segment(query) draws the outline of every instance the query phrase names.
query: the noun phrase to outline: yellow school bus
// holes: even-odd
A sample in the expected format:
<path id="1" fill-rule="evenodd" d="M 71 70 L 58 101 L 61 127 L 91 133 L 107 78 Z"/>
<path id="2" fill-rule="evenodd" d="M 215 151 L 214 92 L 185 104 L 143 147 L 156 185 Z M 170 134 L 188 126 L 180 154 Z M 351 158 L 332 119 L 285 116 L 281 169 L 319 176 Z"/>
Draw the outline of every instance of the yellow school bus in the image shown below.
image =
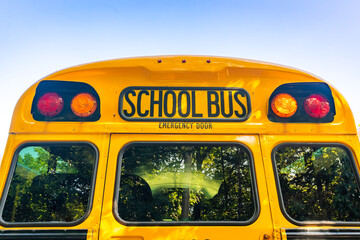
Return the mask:
<path id="1" fill-rule="evenodd" d="M 360 239 L 359 141 L 352 113 L 344 97 L 332 86 L 315 76 L 296 69 L 263 62 L 232 58 L 193 56 L 162 56 L 112 60 L 76 66 L 50 74 L 33 85 L 22 95 L 15 108 L 0 171 L 0 239 L 76 239 L 151 240 L 155 239 L 194 240 L 246 239 Z"/>

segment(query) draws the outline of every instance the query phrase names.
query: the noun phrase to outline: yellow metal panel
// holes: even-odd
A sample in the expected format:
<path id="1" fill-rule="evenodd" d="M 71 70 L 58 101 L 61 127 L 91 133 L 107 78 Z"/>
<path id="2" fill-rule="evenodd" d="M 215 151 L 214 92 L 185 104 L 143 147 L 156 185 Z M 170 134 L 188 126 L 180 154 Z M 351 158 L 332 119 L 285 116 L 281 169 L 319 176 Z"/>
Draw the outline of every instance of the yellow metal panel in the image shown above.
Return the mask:
<path id="1" fill-rule="evenodd" d="M 43 132 L 66 133 L 80 132 L 97 133 L 132 133 L 136 132 L 147 133 L 231 134 L 235 133 L 240 134 L 339 134 L 356 134 L 356 129 L 351 111 L 346 101 L 335 89 L 331 88 L 335 102 L 336 114 L 333 122 L 320 124 L 314 123 L 286 124 L 270 122 L 267 117 L 268 103 L 271 93 L 280 85 L 293 82 L 323 82 L 322 80 L 306 73 L 286 67 L 240 59 L 178 56 L 180 57 L 156 57 L 123 59 L 88 64 L 66 69 L 47 76 L 42 80 L 53 80 L 83 82 L 91 85 L 98 92 L 101 103 L 101 117 L 99 121 L 93 122 L 36 122 L 31 115 L 31 107 L 36 88 L 38 83 L 32 86 L 20 99 L 15 109 L 10 131 L 16 133 L 25 132 L 39 133 Z M 249 93 L 251 105 L 251 113 L 247 121 L 237 122 L 222 122 L 227 117 L 221 117 L 219 121 L 211 120 L 211 127 L 202 127 L 201 120 L 192 120 L 187 117 L 183 117 L 183 122 L 194 122 L 191 128 L 179 128 L 163 125 L 166 120 L 162 121 L 130 122 L 122 118 L 119 114 L 119 100 L 122 90 L 131 87 L 151 87 L 194 88 L 202 87 L 213 88 L 243 88 Z M 199 113 L 204 113 L 204 97 L 201 92 L 197 92 L 199 101 L 195 104 Z M 241 110 L 238 106 L 233 95 L 234 110 L 241 114 Z M 145 103 L 149 100 L 147 95 L 143 95 Z M 228 91 L 225 95 L 226 104 L 228 104 Z M 186 63 L 182 63 L 181 59 L 187 59 Z M 162 62 L 158 63 L 158 58 L 162 58 Z M 144 111 L 149 108 L 144 104 Z M 211 63 L 207 63 L 207 59 L 211 59 Z M 168 111 L 172 111 L 168 105 Z M 234 117 L 235 112 L 230 119 Z"/>

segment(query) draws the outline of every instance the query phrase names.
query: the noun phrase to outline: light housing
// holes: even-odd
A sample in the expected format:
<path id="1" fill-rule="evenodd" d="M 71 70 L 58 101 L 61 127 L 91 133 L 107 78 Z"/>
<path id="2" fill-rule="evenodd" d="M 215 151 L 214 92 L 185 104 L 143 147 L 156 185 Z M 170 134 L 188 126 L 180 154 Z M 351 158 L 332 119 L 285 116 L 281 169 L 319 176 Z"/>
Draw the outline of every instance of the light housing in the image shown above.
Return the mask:
<path id="1" fill-rule="evenodd" d="M 334 121 L 334 116 L 336 115 L 336 111 L 331 89 L 326 83 L 320 82 L 298 82 L 296 83 L 287 83 L 279 86 L 274 90 L 269 99 L 268 106 L 268 118 L 270 122 L 289 123 L 329 123 Z M 282 110 L 283 114 L 279 114 L 278 108 L 274 108 L 276 100 L 280 96 L 286 96 L 291 95 L 297 103 L 297 110 L 294 112 Z M 291 106 L 290 101 L 287 104 L 284 99 L 284 102 L 280 101 L 282 104 Z M 282 94 L 288 94 L 286 95 L 280 95 Z M 291 107 L 287 108 L 291 110 Z"/>
<path id="2" fill-rule="evenodd" d="M 94 88 L 88 84 L 83 82 L 48 80 L 43 80 L 38 84 L 32 104 L 31 113 L 35 121 L 58 122 L 92 122 L 97 121 L 101 118 L 100 111 L 100 99 L 98 94 Z M 83 102 L 82 107 L 77 107 L 71 106 L 72 101 L 76 99 L 81 102 L 84 98 L 85 95 L 89 95 L 91 100 L 88 103 L 89 109 L 84 108 Z M 62 100 L 62 105 L 52 105 L 46 101 L 47 98 L 54 99 L 59 98 L 56 96 L 60 96 Z M 47 105 L 50 110 L 45 110 Z M 93 104 L 95 100 L 96 104 Z"/>

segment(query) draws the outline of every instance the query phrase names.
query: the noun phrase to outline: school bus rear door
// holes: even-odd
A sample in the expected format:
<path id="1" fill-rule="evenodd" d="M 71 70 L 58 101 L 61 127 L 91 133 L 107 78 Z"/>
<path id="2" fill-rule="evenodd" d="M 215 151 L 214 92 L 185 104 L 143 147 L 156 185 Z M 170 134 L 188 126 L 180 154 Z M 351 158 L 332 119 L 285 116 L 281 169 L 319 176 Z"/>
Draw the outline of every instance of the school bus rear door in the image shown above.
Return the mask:
<path id="1" fill-rule="evenodd" d="M 203 135 L 113 134 L 111 138 L 103 207 L 99 237 L 103 239 L 129 239 L 133 240 L 148 239 L 214 239 L 266 239 L 272 236 L 273 230 L 262 159 L 257 135 Z"/>

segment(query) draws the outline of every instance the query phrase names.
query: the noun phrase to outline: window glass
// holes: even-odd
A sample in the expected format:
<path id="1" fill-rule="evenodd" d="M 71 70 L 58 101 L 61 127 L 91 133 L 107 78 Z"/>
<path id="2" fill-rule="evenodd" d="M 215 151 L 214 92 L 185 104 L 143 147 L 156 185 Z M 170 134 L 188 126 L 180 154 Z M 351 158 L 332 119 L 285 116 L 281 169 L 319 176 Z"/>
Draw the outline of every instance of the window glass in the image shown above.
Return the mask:
<path id="1" fill-rule="evenodd" d="M 298 221 L 360 221 L 360 196 L 357 175 L 354 170 L 350 153 L 341 147 L 329 146 L 282 146 L 276 151 L 275 158 L 278 176 L 285 210 L 290 217 Z"/>
<path id="2" fill-rule="evenodd" d="M 248 151 L 239 145 L 218 146 L 210 145 L 132 145 L 123 154 L 121 161 L 122 166 L 121 170 L 120 185 L 118 200 L 118 212 L 121 219 L 131 222 L 166 222 L 189 221 L 248 221 L 254 216 L 255 210 L 254 190 L 252 179 L 251 159 Z"/>
<path id="3" fill-rule="evenodd" d="M 57 145 L 39 145 L 27 146 L 20 151 L 16 160 L 16 164 L 10 185 L 2 211 L 2 219 L 7 222 L 72 222 L 81 218 L 85 213 L 89 204 L 91 185 L 96 157 L 95 149 L 88 145 Z"/>

